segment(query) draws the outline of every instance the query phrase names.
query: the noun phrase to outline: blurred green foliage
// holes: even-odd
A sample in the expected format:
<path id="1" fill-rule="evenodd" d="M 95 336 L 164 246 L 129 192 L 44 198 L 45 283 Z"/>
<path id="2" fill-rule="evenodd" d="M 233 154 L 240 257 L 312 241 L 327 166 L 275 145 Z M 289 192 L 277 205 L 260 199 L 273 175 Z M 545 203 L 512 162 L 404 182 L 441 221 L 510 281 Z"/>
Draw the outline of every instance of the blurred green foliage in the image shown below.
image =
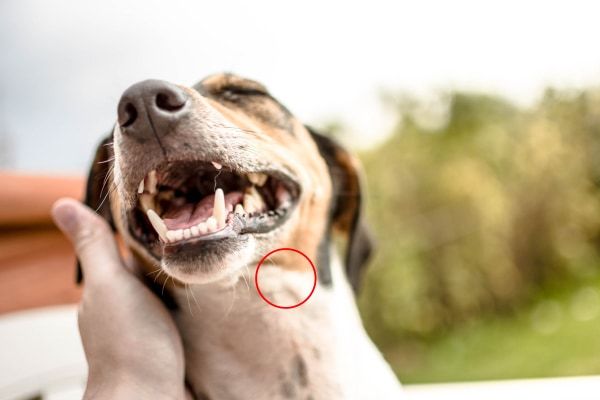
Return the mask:
<path id="1" fill-rule="evenodd" d="M 399 123 L 385 143 L 361 155 L 368 179 L 368 217 L 376 234 L 378 245 L 376 256 L 367 273 L 359 304 L 367 329 L 376 342 L 384 349 L 418 341 L 435 340 L 450 329 L 457 329 L 493 315 L 514 315 L 519 308 L 538 300 L 544 290 L 593 279 L 600 270 L 600 91 L 591 90 L 578 92 L 549 89 L 535 106 L 525 109 L 495 96 L 453 92 L 434 104 L 405 99 L 398 106 Z"/>

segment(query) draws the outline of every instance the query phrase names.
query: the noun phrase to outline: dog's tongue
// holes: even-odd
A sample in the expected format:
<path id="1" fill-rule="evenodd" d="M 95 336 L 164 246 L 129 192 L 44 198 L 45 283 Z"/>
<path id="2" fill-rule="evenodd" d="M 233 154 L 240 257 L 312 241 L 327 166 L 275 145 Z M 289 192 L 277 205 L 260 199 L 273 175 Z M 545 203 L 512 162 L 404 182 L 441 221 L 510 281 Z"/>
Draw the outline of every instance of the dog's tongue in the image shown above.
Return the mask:
<path id="1" fill-rule="evenodd" d="M 187 203 L 181 206 L 171 206 L 162 217 L 166 225 L 168 230 L 185 229 L 205 221 L 213 215 L 215 195 L 214 194 L 203 197 L 197 204 Z M 225 209 L 229 211 L 233 210 L 234 205 L 240 203 L 243 197 L 243 192 L 235 191 L 225 194 Z"/>

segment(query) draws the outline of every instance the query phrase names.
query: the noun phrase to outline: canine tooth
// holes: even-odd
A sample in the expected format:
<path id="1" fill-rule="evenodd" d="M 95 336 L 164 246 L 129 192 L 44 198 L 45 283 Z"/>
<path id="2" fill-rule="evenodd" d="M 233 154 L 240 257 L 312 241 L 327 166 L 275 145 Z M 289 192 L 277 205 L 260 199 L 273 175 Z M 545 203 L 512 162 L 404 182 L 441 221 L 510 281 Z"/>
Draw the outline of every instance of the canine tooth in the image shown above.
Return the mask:
<path id="1" fill-rule="evenodd" d="M 144 179 L 142 179 L 139 184 L 138 190 L 138 194 L 142 194 L 144 191 Z"/>
<path id="2" fill-rule="evenodd" d="M 155 208 L 154 196 L 146 193 L 144 193 L 139 196 L 139 201 L 142 208 L 145 212 L 149 212 L 147 211 L 152 210 Z"/>
<path id="3" fill-rule="evenodd" d="M 175 242 L 177 240 L 176 237 L 176 231 L 171 230 L 169 231 L 168 231 L 166 235 L 168 240 L 168 242 Z"/>
<path id="4" fill-rule="evenodd" d="M 260 187 L 262 187 L 265 183 L 268 177 L 268 176 L 262 173 L 248 173 L 247 175 L 250 182 Z"/>
<path id="5" fill-rule="evenodd" d="M 213 212 L 213 216 L 215 219 L 219 228 L 225 225 L 225 222 L 227 213 L 225 207 L 224 194 L 222 189 L 218 188 L 215 193 L 214 202 Z"/>
<path id="6" fill-rule="evenodd" d="M 185 239 L 189 239 L 192 235 L 191 234 L 191 230 L 188 228 L 187 228 L 183 230 L 183 236 Z"/>
<path id="7" fill-rule="evenodd" d="M 163 242 L 168 242 L 168 237 L 167 235 L 168 231 L 166 225 L 160 216 L 152 209 L 148 209 L 146 212 L 148 218 L 153 227 Z"/>
<path id="8" fill-rule="evenodd" d="M 200 234 L 206 234 L 207 232 L 208 231 L 206 222 L 202 222 L 197 225 L 196 226 Z"/>
<path id="9" fill-rule="evenodd" d="M 222 164 L 212 161 L 213 162 L 211 162 L 214 167 L 218 170 L 221 170 L 222 168 Z"/>
<path id="10" fill-rule="evenodd" d="M 192 236 L 198 236 L 200 233 L 198 226 L 193 226 L 189 228 L 190 232 Z"/>
<path id="11" fill-rule="evenodd" d="M 215 218 L 213 217 L 209 217 L 206 221 L 207 232 L 212 232 L 217 230 L 217 222 Z"/>
<path id="12" fill-rule="evenodd" d="M 150 171 L 147 177 L 148 182 L 147 183 L 148 192 L 152 194 L 156 194 L 157 192 L 157 181 L 156 170 L 151 170 L 153 171 Z"/>
<path id="13" fill-rule="evenodd" d="M 238 204 L 235 206 L 235 210 L 234 213 L 238 215 L 243 216 L 245 213 L 244 207 L 240 204 Z"/>

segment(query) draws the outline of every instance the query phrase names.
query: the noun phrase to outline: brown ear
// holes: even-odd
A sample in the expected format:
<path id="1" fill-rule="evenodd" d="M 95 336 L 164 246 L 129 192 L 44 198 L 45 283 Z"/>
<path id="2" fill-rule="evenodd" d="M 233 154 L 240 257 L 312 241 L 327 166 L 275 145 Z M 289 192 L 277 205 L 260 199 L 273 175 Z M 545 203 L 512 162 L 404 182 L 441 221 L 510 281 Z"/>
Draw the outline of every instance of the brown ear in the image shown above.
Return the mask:
<path id="1" fill-rule="evenodd" d="M 332 182 L 332 196 L 330 210 L 330 220 L 332 228 L 347 235 L 347 240 L 345 261 L 347 276 L 354 290 L 358 292 L 362 279 L 363 271 L 372 252 L 373 248 L 372 236 L 363 219 L 362 200 L 362 188 L 360 174 L 360 167 L 357 159 L 331 138 L 317 132 L 311 128 L 307 127 L 328 167 Z"/>
<path id="2" fill-rule="evenodd" d="M 85 192 L 84 203 L 89 207 L 94 210 L 108 222 L 113 230 L 115 230 L 111 212 L 109 191 L 114 189 L 111 176 L 112 171 L 111 167 L 113 158 L 113 149 L 112 145 L 113 139 L 112 134 L 102 140 L 98 146 L 96 152 L 94 159 L 89 171 Z M 79 261 L 77 261 L 77 275 L 76 279 L 77 283 L 81 283 L 83 276 Z"/>

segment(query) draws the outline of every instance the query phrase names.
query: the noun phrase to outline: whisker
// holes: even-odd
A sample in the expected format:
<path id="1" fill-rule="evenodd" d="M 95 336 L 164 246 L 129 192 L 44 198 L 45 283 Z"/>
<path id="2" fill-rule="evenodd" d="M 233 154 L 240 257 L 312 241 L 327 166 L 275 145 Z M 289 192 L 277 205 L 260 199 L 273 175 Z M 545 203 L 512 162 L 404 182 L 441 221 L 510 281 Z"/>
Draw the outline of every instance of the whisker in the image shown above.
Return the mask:
<path id="1" fill-rule="evenodd" d="M 245 268 L 247 272 L 248 276 L 247 278 L 246 274 L 242 274 L 242 277 L 244 281 L 247 288 L 248 293 L 250 290 L 248 279 L 248 278 L 250 275 L 250 271 L 248 265 L 245 265 Z"/>
<path id="2" fill-rule="evenodd" d="M 154 280 L 155 284 L 156 282 L 156 281 L 158 278 L 159 277 L 163 274 L 164 271 L 161 269 L 155 277 Z"/>
<path id="3" fill-rule="evenodd" d="M 198 308 L 200 309 L 200 306 L 196 298 L 195 297 L 193 289 L 190 286 L 190 292 L 195 303 Z"/>
<path id="4" fill-rule="evenodd" d="M 160 267 L 155 270 L 147 273 L 144 275 L 148 276 L 152 275 L 156 273 L 160 273 L 161 269 L 162 270 Z"/>
<path id="5" fill-rule="evenodd" d="M 113 191 L 111 193 L 111 189 L 107 190 L 106 194 L 95 211 L 98 212 L 101 208 L 110 194 L 117 190 L 119 182 L 115 181 L 113 181 L 111 185 L 112 185 L 112 189 Z M 107 181 L 109 176 L 113 176 L 112 175 L 114 169 L 114 165 L 113 163 L 110 167 L 109 171 L 105 177 L 105 179 L 102 187 L 100 192 L 100 196 L 102 196 L 102 192 L 103 192 Z"/>
<path id="6" fill-rule="evenodd" d="M 114 156 L 106 160 L 100 161 L 99 160 L 98 164 L 103 164 L 111 162 L 115 160 L 115 157 Z"/>
<path id="7" fill-rule="evenodd" d="M 235 304 L 236 294 L 236 285 L 233 285 L 232 288 L 231 292 L 232 294 L 231 298 L 231 302 L 228 309 L 225 314 L 222 320 L 223 320 L 227 319 L 233 308 L 234 302 Z"/>
<path id="8" fill-rule="evenodd" d="M 170 277 L 171 276 L 167 276 L 167 277 L 164 282 L 162 287 L 161 294 L 161 298 L 164 294 L 164 291 L 166 284 Z"/>
<path id="9" fill-rule="evenodd" d="M 187 302 L 188 304 L 188 308 L 190 312 L 190 315 L 193 316 L 193 312 L 191 306 L 189 298 L 188 289 L 188 284 L 185 284 L 184 287 L 186 295 Z"/>

